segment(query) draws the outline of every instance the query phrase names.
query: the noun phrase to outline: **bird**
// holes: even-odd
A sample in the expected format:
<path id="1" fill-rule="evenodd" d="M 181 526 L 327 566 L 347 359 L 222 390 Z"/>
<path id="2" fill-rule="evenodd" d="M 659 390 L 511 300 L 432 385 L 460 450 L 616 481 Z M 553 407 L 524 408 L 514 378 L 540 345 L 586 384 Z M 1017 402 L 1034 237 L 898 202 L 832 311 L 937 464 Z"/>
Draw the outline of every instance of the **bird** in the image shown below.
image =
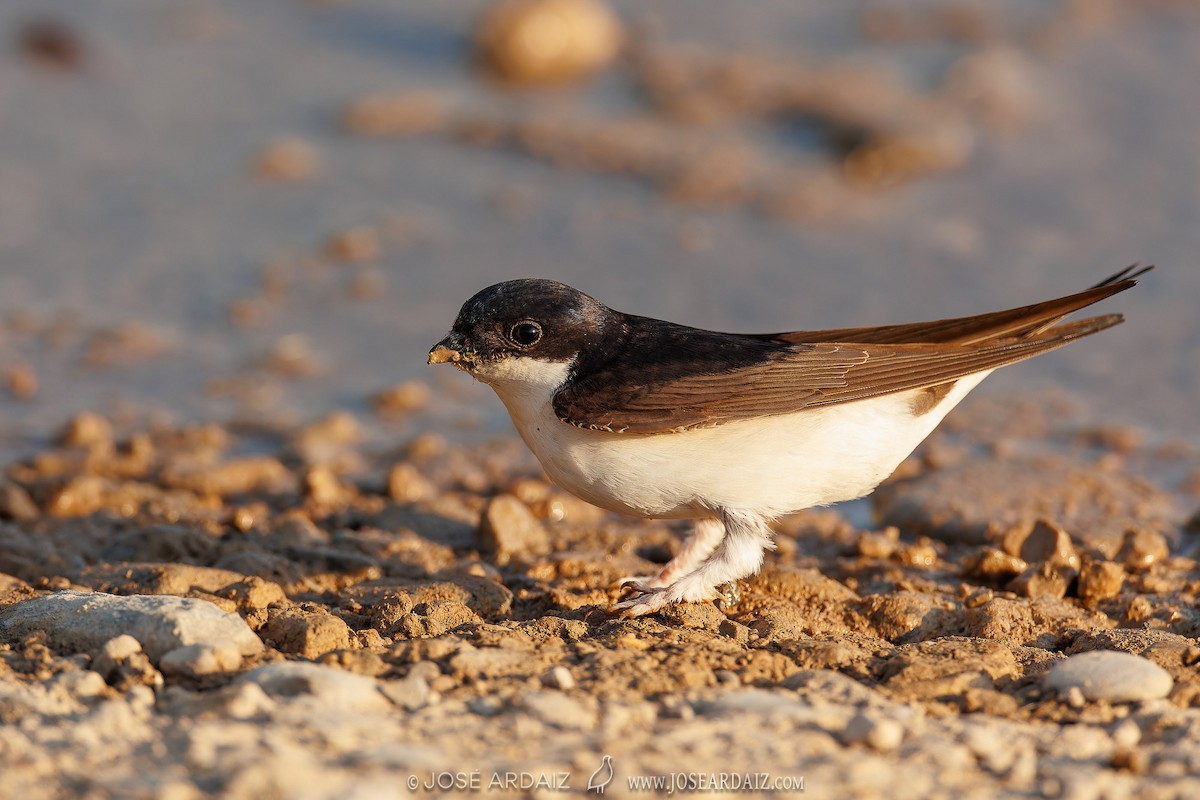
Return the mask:
<path id="1" fill-rule="evenodd" d="M 612 780 L 614 776 L 614 769 L 611 755 L 604 754 L 600 766 L 589 776 L 586 791 L 604 794 L 606 787 Z"/>
<path id="2" fill-rule="evenodd" d="M 694 520 L 693 531 L 670 561 L 654 574 L 625 578 L 612 612 L 630 618 L 652 613 L 668 604 L 730 599 L 738 581 L 757 573 L 774 542 L 770 523 L 785 514 L 866 496 L 893 472 L 957 404 L 993 370 L 1058 348 L 1123 322 L 1120 313 L 1064 322 L 1067 315 L 1130 288 L 1151 268 L 1134 264 L 1084 291 L 1030 305 L 971 316 L 906 324 L 759 334 L 722 333 L 616 311 L 577 289 L 551 279 L 523 278 L 494 284 L 466 300 L 447 335 L 429 350 L 428 364 L 452 364 L 495 390 L 519 434 L 552 481 L 578 497 L 601 508 L 645 518 Z"/>

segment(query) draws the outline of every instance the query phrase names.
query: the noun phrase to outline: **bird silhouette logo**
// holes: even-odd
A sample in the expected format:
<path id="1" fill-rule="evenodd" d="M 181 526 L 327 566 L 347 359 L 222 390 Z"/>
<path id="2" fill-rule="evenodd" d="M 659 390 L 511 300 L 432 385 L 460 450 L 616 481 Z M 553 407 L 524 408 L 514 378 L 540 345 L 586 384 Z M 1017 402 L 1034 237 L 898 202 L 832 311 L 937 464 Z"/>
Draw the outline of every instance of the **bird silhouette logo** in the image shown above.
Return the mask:
<path id="1" fill-rule="evenodd" d="M 607 786 L 612 780 L 614 776 L 614 771 L 611 755 L 604 754 L 600 765 L 592 774 L 588 780 L 587 791 L 603 795 Z"/>

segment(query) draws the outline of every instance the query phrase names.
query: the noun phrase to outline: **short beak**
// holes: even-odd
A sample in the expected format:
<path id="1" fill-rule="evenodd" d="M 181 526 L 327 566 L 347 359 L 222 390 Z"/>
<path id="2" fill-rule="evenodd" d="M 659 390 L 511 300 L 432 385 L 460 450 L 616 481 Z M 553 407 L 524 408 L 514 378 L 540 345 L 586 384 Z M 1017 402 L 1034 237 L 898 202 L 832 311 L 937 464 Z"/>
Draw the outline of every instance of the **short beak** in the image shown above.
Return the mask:
<path id="1" fill-rule="evenodd" d="M 460 333 L 452 332 L 430 349 L 428 356 L 428 364 L 451 363 L 458 364 L 463 358 L 463 350 L 466 342 Z"/>

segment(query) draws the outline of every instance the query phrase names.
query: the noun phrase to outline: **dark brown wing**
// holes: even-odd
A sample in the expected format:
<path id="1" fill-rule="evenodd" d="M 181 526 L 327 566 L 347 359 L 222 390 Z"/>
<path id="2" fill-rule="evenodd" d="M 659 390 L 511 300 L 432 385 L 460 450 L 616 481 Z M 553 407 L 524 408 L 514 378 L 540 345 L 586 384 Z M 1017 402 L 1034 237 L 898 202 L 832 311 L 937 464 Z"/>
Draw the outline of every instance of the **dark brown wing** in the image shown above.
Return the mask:
<path id="1" fill-rule="evenodd" d="M 1136 279 L 1155 267 L 1134 264 L 1082 292 L 1031 305 L 973 316 L 933 321 L 872 327 L 790 332 L 752 335 L 759 339 L 792 343 L 842 342 L 892 344 L 915 343 L 940 343 L 973 344 L 998 338 L 1028 336 L 1045 330 L 1071 313 L 1136 285 Z"/>
<path id="2" fill-rule="evenodd" d="M 1048 351 L 1121 322 L 1120 315 L 1109 315 L 1056 326 L 1034 337 L 997 339 L 980 345 L 839 343 L 785 345 L 758 363 L 715 374 L 690 374 L 668 380 L 644 380 L 623 366 L 620 375 L 599 373 L 591 380 L 568 384 L 555 398 L 554 407 L 561 421 L 585 428 L 631 434 L 666 433 L 713 426 L 741 419 L 782 414 L 943 384 L 971 374 L 1010 364 Z"/>

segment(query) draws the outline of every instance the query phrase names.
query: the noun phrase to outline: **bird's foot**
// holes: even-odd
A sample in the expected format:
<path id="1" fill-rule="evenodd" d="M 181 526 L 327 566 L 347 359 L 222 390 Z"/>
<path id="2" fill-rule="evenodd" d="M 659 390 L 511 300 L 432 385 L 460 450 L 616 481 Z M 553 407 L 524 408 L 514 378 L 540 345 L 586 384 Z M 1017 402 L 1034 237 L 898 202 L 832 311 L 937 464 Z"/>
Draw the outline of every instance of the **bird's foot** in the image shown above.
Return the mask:
<path id="1" fill-rule="evenodd" d="M 611 607 L 609 613 L 618 615 L 624 618 L 634 618 L 655 612 L 672 601 L 668 596 L 668 587 L 658 587 L 634 580 L 622 581 L 622 600 Z"/>

